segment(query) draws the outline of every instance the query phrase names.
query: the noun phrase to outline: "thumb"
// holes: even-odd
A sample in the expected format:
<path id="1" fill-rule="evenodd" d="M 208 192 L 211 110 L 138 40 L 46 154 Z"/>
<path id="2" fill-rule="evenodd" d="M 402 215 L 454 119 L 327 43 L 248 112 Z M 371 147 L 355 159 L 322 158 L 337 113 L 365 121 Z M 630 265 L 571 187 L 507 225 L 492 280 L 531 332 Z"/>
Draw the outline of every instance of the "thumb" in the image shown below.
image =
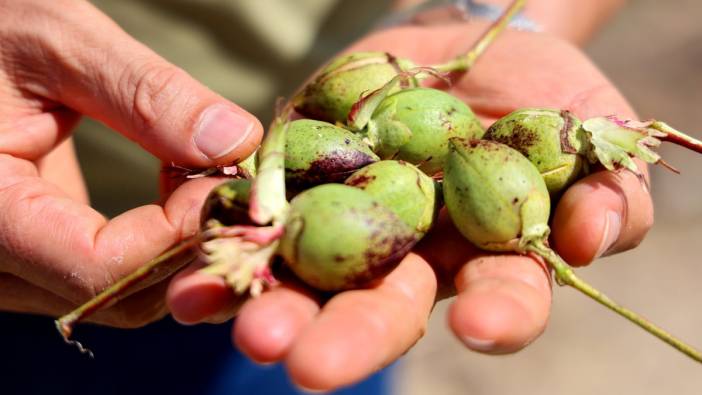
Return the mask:
<path id="1" fill-rule="evenodd" d="M 172 162 L 186 166 L 205 167 L 242 160 L 254 151 L 262 136 L 262 124 L 252 115 L 203 86 L 182 70 L 168 62 L 121 30 L 117 25 L 87 2 L 75 2 L 71 13 L 53 14 L 55 25 L 51 32 L 38 32 L 40 36 L 35 45 L 42 46 L 42 53 L 49 54 L 48 66 L 52 68 L 54 81 L 47 81 L 46 88 L 51 98 L 81 113 L 101 121 L 136 142 L 165 162 Z M 57 28 L 63 34 L 54 34 Z"/>

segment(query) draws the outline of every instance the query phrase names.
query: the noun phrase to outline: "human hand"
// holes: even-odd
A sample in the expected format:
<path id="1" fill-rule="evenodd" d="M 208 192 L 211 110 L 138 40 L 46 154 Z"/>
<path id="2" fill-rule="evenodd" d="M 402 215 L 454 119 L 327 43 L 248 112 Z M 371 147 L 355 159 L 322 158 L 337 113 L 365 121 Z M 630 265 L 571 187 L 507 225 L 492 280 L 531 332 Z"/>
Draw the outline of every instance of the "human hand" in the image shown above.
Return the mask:
<path id="1" fill-rule="evenodd" d="M 266 363 L 284 361 L 293 381 L 309 389 L 331 389 L 358 381 L 401 356 L 423 335 L 431 309 L 437 298 L 458 292 L 449 312 L 448 322 L 455 334 L 468 348 L 494 354 L 514 352 L 526 346 L 542 332 L 547 322 L 551 295 L 549 275 L 543 264 L 529 257 L 510 254 L 498 255 L 479 251 L 457 233 L 444 213 L 436 227 L 401 264 L 375 287 L 339 293 L 322 303 L 313 292 L 294 285 L 279 286 L 243 304 L 233 330 L 233 342 L 254 360 Z M 486 124 L 518 108 L 533 106 L 568 109 L 581 118 L 613 113 L 631 117 L 632 111 L 620 94 L 580 51 L 564 41 L 544 34 L 508 32 L 498 38 L 469 74 L 450 88 L 450 92 L 465 100 Z M 652 206 L 650 197 L 637 178 L 628 172 L 597 172 L 580 181 L 566 192 L 557 207 L 553 220 L 553 243 L 560 254 L 573 265 L 584 265 L 603 254 L 626 250 L 638 244 L 652 223 Z M 434 64 L 449 59 L 465 50 L 485 27 L 476 25 L 449 25 L 434 27 L 407 27 L 378 32 L 356 43 L 350 50 L 381 50 L 414 60 L 418 64 Z M 197 273 L 185 272 L 174 279 L 169 290 L 169 305 L 175 318 L 183 322 L 193 323 L 208 320 L 223 320 L 230 316 L 234 296 L 221 280 Z"/>
<path id="2" fill-rule="evenodd" d="M 82 114 L 97 119 L 136 142 L 165 162 L 192 167 L 207 167 L 247 157 L 256 148 L 263 129 L 254 117 L 199 84 L 186 74 L 134 40 L 87 2 L 71 0 L 0 0 L 0 120 L 0 287 L 0 310 L 53 315 L 63 314 L 199 228 L 199 210 L 206 195 L 219 181 L 215 179 L 200 179 L 185 183 L 159 205 L 152 204 L 133 209 L 109 221 L 90 207 L 80 171 L 68 136 Z M 161 282 L 93 316 L 94 321 L 122 327 L 140 326 L 166 314 L 164 295 L 167 283 Z"/>

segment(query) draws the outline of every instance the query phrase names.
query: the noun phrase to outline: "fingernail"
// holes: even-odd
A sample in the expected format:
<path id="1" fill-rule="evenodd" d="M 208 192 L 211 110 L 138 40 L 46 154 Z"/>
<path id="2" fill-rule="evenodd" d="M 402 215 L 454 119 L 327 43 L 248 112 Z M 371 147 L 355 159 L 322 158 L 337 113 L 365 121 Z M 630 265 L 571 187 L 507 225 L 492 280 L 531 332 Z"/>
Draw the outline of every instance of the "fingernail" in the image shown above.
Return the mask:
<path id="1" fill-rule="evenodd" d="M 611 211 L 607 211 L 605 220 L 606 220 L 602 239 L 596 255 L 597 258 L 604 256 L 608 253 L 609 250 L 617 240 L 619 236 L 621 227 L 621 219 L 618 213 L 610 210 Z"/>
<path id="2" fill-rule="evenodd" d="M 469 348 L 475 351 L 484 352 L 490 352 L 495 350 L 496 343 L 494 340 L 480 339 L 475 338 L 468 336 L 464 336 L 462 339 L 463 343 Z"/>
<path id="3" fill-rule="evenodd" d="M 227 106 L 218 104 L 207 108 L 203 113 L 197 127 L 197 131 L 194 140 L 196 145 L 201 152 L 210 159 L 217 159 L 226 155 L 242 143 L 249 135 L 254 127 L 254 123 L 250 118 L 233 111 Z"/>

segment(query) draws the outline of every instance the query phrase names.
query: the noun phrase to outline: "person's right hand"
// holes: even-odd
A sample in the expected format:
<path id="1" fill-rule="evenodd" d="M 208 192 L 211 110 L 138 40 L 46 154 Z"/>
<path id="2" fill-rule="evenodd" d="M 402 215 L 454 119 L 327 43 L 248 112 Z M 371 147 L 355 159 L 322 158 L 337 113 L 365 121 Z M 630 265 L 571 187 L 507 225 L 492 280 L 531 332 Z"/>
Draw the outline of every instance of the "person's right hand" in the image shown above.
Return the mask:
<path id="1" fill-rule="evenodd" d="M 308 389 L 331 390 L 359 381 L 407 352 L 424 334 L 433 305 L 439 298 L 456 294 L 446 318 L 454 334 L 468 348 L 485 353 L 500 354 L 516 352 L 534 341 L 546 327 L 551 303 L 550 275 L 540 261 L 527 256 L 479 251 L 464 238 L 444 215 L 416 249 L 402 260 L 397 268 L 372 287 L 337 293 L 329 298 L 285 282 L 242 305 L 233 330 L 233 342 L 249 357 L 263 363 L 284 362 L 293 382 Z M 451 86 L 450 92 L 468 103 L 486 125 L 519 108 L 540 107 L 567 109 L 581 118 L 612 114 L 633 118 L 633 111 L 619 92 L 580 50 L 563 40 L 543 33 L 507 31 L 499 37 L 471 72 Z M 652 224 L 653 216 L 651 197 L 638 178 L 629 171 L 614 172 L 600 171 L 591 174 L 569 188 L 558 204 L 552 225 L 555 249 L 572 265 L 586 265 L 600 256 L 633 248 L 641 241 Z M 476 23 L 428 26 L 406 26 L 375 32 L 352 46 L 349 51 L 387 51 L 398 57 L 411 59 L 419 64 L 438 64 L 464 51 L 486 28 Z M 168 295 L 172 315 L 182 323 L 222 320 L 235 313 L 234 295 L 223 280 L 204 274 L 183 271 L 173 279 Z"/>
<path id="2" fill-rule="evenodd" d="M 199 178 L 182 185 L 161 205 L 147 205 L 133 209 L 109 221 L 88 206 L 88 199 L 71 143 L 67 138 L 82 114 L 97 119 L 136 142 L 163 161 L 190 167 L 207 167 L 236 161 L 248 156 L 259 143 L 263 129 L 255 117 L 202 86 L 181 70 L 167 62 L 132 38 L 86 1 L 66 0 L 0 0 L 0 180 L 0 310 L 57 315 L 65 313 L 180 240 L 197 231 L 200 207 L 210 189 L 222 180 Z M 166 283 L 148 288 L 91 318 L 106 324 L 127 327 L 139 326 L 161 317 L 167 312 L 163 301 Z"/>

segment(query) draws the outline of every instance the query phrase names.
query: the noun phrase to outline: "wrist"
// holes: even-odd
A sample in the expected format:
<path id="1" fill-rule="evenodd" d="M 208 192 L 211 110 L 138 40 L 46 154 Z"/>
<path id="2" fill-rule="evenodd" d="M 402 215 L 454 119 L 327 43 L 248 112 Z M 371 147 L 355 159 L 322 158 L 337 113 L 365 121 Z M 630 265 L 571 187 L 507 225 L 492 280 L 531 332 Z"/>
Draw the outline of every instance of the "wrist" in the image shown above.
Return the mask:
<path id="1" fill-rule="evenodd" d="M 585 45 L 626 2 L 626 0 L 593 0 L 589 1 L 575 0 L 531 0 L 525 9 L 525 14 L 536 21 L 542 26 L 544 31 L 565 39 L 580 46 Z M 506 0 L 487 0 L 492 2 L 506 4 Z"/>
<path id="2" fill-rule="evenodd" d="M 422 26 L 433 25 L 443 25 L 453 23 L 492 23 L 497 21 L 506 11 L 508 7 L 516 5 L 514 1 L 509 1 L 503 6 L 484 1 L 468 0 L 431 0 L 427 1 L 405 0 L 398 0 L 393 3 L 394 12 L 380 22 L 380 26 L 385 28 L 403 25 L 418 25 Z M 507 28 L 525 31 L 540 31 L 541 29 L 536 22 L 529 18 L 520 11 L 512 16 Z"/>
<path id="3" fill-rule="evenodd" d="M 510 27 L 518 30 L 541 31 L 557 36 L 579 45 L 585 44 L 616 11 L 623 6 L 626 0 L 594 0 L 590 1 L 574 0 L 529 0 L 526 5 L 524 11 L 517 16 Z M 397 13 L 386 19 L 387 25 L 410 24 L 417 24 L 421 25 L 441 23 L 462 22 L 484 19 L 491 20 L 513 2 L 509 0 L 395 0 L 392 7 Z"/>

